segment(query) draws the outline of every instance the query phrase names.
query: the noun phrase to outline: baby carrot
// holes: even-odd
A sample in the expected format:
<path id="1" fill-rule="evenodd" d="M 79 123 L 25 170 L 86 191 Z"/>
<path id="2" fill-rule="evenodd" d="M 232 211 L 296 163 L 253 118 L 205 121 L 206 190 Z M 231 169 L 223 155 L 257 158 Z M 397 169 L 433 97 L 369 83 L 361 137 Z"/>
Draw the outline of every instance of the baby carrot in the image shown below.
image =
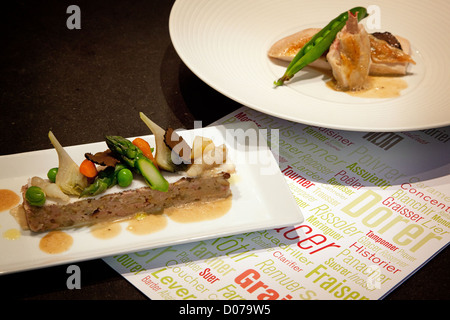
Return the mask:
<path id="1" fill-rule="evenodd" d="M 132 142 L 133 144 L 141 150 L 144 156 L 151 160 L 156 167 L 158 167 L 156 162 L 153 156 L 151 148 L 148 142 L 141 138 L 135 138 Z"/>
<path id="2" fill-rule="evenodd" d="M 97 176 L 98 172 L 96 167 L 94 163 L 91 161 L 87 159 L 85 159 L 80 165 L 79 169 L 82 174 L 88 178 L 94 178 Z"/>

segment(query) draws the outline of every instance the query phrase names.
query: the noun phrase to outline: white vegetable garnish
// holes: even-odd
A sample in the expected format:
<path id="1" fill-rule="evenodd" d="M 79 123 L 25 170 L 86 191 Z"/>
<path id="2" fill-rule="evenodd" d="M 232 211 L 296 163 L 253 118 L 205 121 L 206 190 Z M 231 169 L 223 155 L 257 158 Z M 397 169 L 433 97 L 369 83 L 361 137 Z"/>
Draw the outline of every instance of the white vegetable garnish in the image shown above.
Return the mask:
<path id="1" fill-rule="evenodd" d="M 140 117 L 142 120 L 152 132 L 155 138 L 156 149 L 155 154 L 155 159 L 159 167 L 164 170 L 171 172 L 177 171 L 177 167 L 173 162 L 171 156 L 172 152 L 166 144 L 164 140 L 165 130 L 155 123 L 148 118 L 145 114 L 141 112 Z"/>
<path id="2" fill-rule="evenodd" d="M 186 172 L 187 176 L 192 177 L 196 177 L 204 175 L 214 175 L 222 172 L 235 173 L 235 168 L 233 164 L 227 162 L 227 150 L 224 144 L 217 146 L 209 139 L 201 137 L 195 137 L 193 145 L 194 154 L 193 161 Z"/>
<path id="3" fill-rule="evenodd" d="M 63 148 L 52 132 L 50 131 L 48 135 L 51 142 L 57 152 L 58 156 L 59 163 L 58 170 L 55 183 L 65 194 L 80 195 L 82 190 L 88 185 L 87 178 L 79 171 L 79 167 L 73 160 L 69 155 Z"/>
<path id="4" fill-rule="evenodd" d="M 56 183 L 52 183 L 39 177 L 36 176 L 32 178 L 30 183 L 32 186 L 36 186 L 41 188 L 43 190 L 47 197 L 55 199 L 62 200 L 63 202 L 67 202 L 71 199 L 70 198 L 67 194 L 63 193 Z"/>

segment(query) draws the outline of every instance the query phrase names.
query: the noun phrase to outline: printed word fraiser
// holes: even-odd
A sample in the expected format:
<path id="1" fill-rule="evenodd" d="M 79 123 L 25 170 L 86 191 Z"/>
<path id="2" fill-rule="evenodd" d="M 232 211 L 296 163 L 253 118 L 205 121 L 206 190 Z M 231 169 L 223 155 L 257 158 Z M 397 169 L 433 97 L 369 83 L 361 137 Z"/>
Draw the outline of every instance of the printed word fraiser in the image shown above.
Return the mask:
<path id="1" fill-rule="evenodd" d="M 333 295 L 336 298 L 347 300 L 369 300 L 369 298 L 354 290 L 349 286 L 344 284 L 347 280 L 345 279 L 340 281 L 336 278 L 331 276 L 331 274 L 327 273 L 322 270 L 323 269 L 327 270 L 328 268 L 322 264 L 320 264 L 308 273 L 304 278 L 311 278 L 314 283 L 320 283 L 319 287 Z"/>

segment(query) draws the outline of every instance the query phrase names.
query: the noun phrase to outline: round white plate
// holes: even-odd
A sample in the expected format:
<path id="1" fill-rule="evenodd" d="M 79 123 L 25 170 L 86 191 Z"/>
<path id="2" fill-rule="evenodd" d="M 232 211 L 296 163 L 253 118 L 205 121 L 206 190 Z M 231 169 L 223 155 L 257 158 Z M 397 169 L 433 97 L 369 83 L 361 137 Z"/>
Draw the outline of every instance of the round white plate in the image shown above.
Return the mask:
<path id="1" fill-rule="evenodd" d="M 450 34 L 450 23 L 444 18 L 450 16 L 450 2 L 446 0 L 433 1 L 428 3 L 421 0 L 405 1 L 379 0 L 375 1 L 360 1 L 251 0 L 177 0 L 172 9 L 169 22 L 170 34 L 174 47 L 182 60 L 197 76 L 216 90 L 247 107 L 284 119 L 307 124 L 330 128 L 359 131 L 396 131 L 425 129 L 450 125 L 450 64 L 448 56 L 450 41 L 444 36 Z M 359 98 L 328 88 L 322 74 L 306 68 L 285 86 L 274 88 L 273 82 L 283 74 L 287 65 L 278 63 L 268 58 L 267 51 L 273 43 L 283 37 L 308 27 L 322 27 L 342 12 L 356 6 L 369 8 L 373 3 L 378 18 L 371 23 L 380 27 L 369 32 L 388 31 L 405 37 L 410 40 L 416 65 L 410 65 L 408 75 L 403 77 L 409 85 L 397 98 Z"/>

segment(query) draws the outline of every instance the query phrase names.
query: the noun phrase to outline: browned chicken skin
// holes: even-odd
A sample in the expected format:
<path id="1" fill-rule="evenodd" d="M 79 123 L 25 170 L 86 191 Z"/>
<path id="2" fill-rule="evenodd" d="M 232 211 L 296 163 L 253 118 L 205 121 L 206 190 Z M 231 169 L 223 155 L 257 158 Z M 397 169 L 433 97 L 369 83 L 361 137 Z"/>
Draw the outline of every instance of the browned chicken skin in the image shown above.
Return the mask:
<path id="1" fill-rule="evenodd" d="M 358 21 L 356 16 L 349 12 L 349 17 L 345 27 L 338 33 L 335 40 L 331 46 L 327 55 L 327 59 L 332 69 L 333 75 L 337 83 L 337 87 L 341 90 L 359 90 L 363 88 L 369 74 L 369 70 L 371 61 L 371 49 L 369 37 L 367 33 L 362 25 L 358 25 Z"/>

